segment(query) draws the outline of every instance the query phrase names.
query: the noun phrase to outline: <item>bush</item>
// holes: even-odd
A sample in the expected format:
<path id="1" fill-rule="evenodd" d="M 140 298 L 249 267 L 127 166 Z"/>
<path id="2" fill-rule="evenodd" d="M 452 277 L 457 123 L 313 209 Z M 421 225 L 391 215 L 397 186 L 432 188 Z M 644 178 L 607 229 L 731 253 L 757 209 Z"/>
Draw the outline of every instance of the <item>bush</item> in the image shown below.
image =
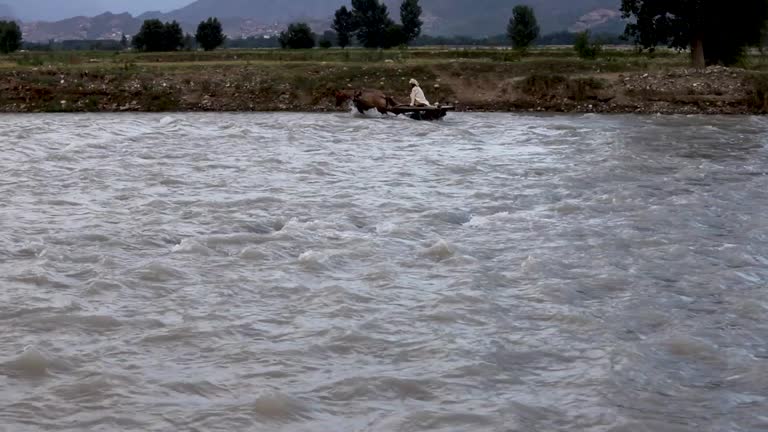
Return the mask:
<path id="1" fill-rule="evenodd" d="M 596 98 L 598 91 L 606 88 L 607 84 L 604 80 L 589 77 L 591 78 L 577 78 L 568 80 L 566 87 L 566 93 L 568 98 L 578 101 L 583 101 L 592 98 L 592 99 Z"/>
<path id="2" fill-rule="evenodd" d="M 569 99 L 577 101 L 581 101 L 598 98 L 601 90 L 607 89 L 608 85 L 606 81 L 594 78 L 570 78 L 560 75 L 534 74 L 523 79 L 519 84 L 519 88 L 525 95 L 537 98 L 563 97 Z"/>
<path id="3" fill-rule="evenodd" d="M 750 103 L 753 108 L 763 113 L 768 112 L 768 74 L 758 72 L 748 75 L 745 79 L 745 86 L 750 90 L 748 90 L 750 97 Z"/>
<path id="4" fill-rule="evenodd" d="M 333 45 L 331 41 L 327 39 L 322 39 L 318 44 L 320 48 L 327 49 L 332 47 Z"/>
<path id="5" fill-rule="evenodd" d="M 597 58 L 602 51 L 602 43 L 599 41 L 590 42 L 590 33 L 588 30 L 577 34 L 575 42 L 574 49 L 579 57 L 583 59 L 593 60 Z"/>
<path id="6" fill-rule="evenodd" d="M 568 82 L 568 80 L 565 76 L 559 75 L 534 74 L 523 79 L 520 83 L 520 88 L 523 93 L 530 96 L 537 96 L 551 94 Z"/>

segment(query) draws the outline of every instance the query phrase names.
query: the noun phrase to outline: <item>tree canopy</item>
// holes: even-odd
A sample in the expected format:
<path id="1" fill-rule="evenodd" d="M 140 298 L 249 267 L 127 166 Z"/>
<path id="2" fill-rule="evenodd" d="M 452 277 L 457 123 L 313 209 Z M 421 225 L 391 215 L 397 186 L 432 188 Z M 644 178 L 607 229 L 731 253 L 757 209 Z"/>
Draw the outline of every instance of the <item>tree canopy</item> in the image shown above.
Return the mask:
<path id="1" fill-rule="evenodd" d="M 395 23 L 390 17 L 388 7 L 378 0 L 352 0 L 352 10 L 343 7 L 336 11 L 333 28 L 339 36 L 339 45 L 343 47 L 350 42 L 351 36 L 355 36 L 358 41 L 366 48 L 387 48 L 410 43 L 420 35 L 423 23 L 421 19 L 422 9 L 418 0 L 403 0 L 400 9 L 401 24 Z"/>
<path id="2" fill-rule="evenodd" d="M 333 23 L 331 27 L 337 34 L 337 43 L 342 49 L 350 45 L 352 35 L 355 31 L 355 21 L 352 12 L 348 10 L 345 5 L 335 12 L 335 15 Z"/>
<path id="3" fill-rule="evenodd" d="M 181 27 L 178 22 L 164 23 L 157 19 L 145 20 L 138 34 L 134 36 L 132 43 L 135 48 L 142 51 L 154 52 L 165 51 L 175 51 L 182 47 L 184 43 L 184 34 Z"/>
<path id="4" fill-rule="evenodd" d="M 0 21 L 0 53 L 7 54 L 17 51 L 21 47 L 22 41 L 22 32 L 16 21 Z"/>
<path id="5" fill-rule="evenodd" d="M 313 48 L 316 42 L 315 35 L 308 24 L 302 22 L 290 24 L 287 30 L 282 32 L 279 37 L 279 41 L 282 48 L 295 49 L 306 49 Z"/>
<path id="6" fill-rule="evenodd" d="M 729 65 L 737 62 L 743 53 L 745 47 L 758 44 L 768 15 L 768 0 L 733 0 L 727 3 L 715 0 L 622 0 L 621 10 L 624 18 L 634 20 L 626 26 L 625 35 L 633 40 L 642 48 L 651 50 L 660 44 L 679 49 L 691 49 L 693 66 L 702 67 L 708 64 L 722 64 Z"/>
<path id="7" fill-rule="evenodd" d="M 195 39 L 200 46 L 206 51 L 211 51 L 221 46 L 226 40 L 221 23 L 217 18 L 210 17 L 206 20 L 201 22 L 198 26 Z"/>
<path id="8" fill-rule="evenodd" d="M 387 6 L 381 3 L 377 0 L 352 0 L 353 14 L 355 29 L 355 36 L 365 48 L 373 48 L 384 47 L 389 45 L 386 40 L 389 30 L 394 24 L 389 15 Z"/>
<path id="9" fill-rule="evenodd" d="M 421 33 L 423 22 L 420 18 L 422 14 L 422 9 L 419 3 L 419 0 L 404 0 L 400 8 L 401 21 L 404 35 L 408 43 L 409 43 L 419 36 Z"/>
<path id="10" fill-rule="evenodd" d="M 507 30 L 508 37 L 515 49 L 522 50 L 526 49 L 539 37 L 540 29 L 534 11 L 530 6 L 520 5 L 514 7 L 512 16 L 510 19 Z"/>

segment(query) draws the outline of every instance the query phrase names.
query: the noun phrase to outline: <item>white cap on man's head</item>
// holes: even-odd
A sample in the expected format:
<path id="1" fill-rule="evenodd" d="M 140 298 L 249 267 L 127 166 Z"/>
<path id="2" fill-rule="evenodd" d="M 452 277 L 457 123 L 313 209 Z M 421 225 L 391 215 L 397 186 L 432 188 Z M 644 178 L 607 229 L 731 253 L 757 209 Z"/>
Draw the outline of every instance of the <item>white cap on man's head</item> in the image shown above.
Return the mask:
<path id="1" fill-rule="evenodd" d="M 413 85 L 419 86 L 419 85 L 418 81 L 414 79 L 410 79 L 409 83 Z"/>

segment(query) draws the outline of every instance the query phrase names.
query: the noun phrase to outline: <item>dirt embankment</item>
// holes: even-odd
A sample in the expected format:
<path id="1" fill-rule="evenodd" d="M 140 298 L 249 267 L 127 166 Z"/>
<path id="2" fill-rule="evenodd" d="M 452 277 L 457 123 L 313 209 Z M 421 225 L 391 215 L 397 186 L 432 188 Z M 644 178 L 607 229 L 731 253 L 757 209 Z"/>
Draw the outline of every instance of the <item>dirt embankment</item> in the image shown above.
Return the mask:
<path id="1" fill-rule="evenodd" d="M 343 109 L 335 107 L 332 95 L 336 88 L 378 88 L 405 102 L 409 92 L 407 82 L 412 76 L 420 80 L 430 100 L 454 104 L 462 111 L 543 111 L 560 112 L 750 114 L 763 113 L 768 110 L 768 80 L 765 75 L 744 70 L 715 67 L 701 71 L 682 69 L 651 71 L 608 72 L 587 69 L 534 65 L 448 62 L 450 63 L 410 65 L 391 63 L 380 65 L 304 63 L 258 64 L 204 64 L 148 66 L 72 67 L 41 66 L 32 68 L 0 69 L 0 112 L 108 112 L 131 111 L 327 111 Z"/>

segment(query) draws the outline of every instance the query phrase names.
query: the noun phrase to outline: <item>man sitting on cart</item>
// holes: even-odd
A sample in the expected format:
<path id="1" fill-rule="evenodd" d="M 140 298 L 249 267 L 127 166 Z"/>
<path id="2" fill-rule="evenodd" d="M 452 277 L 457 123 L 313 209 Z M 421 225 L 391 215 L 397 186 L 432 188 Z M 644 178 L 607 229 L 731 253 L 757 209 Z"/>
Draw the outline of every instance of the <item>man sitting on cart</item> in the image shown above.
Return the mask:
<path id="1" fill-rule="evenodd" d="M 418 81 L 412 78 L 409 82 L 412 88 L 411 95 L 411 99 L 410 106 L 416 106 L 420 107 L 425 106 L 431 106 L 427 100 L 423 91 L 420 87 Z"/>

